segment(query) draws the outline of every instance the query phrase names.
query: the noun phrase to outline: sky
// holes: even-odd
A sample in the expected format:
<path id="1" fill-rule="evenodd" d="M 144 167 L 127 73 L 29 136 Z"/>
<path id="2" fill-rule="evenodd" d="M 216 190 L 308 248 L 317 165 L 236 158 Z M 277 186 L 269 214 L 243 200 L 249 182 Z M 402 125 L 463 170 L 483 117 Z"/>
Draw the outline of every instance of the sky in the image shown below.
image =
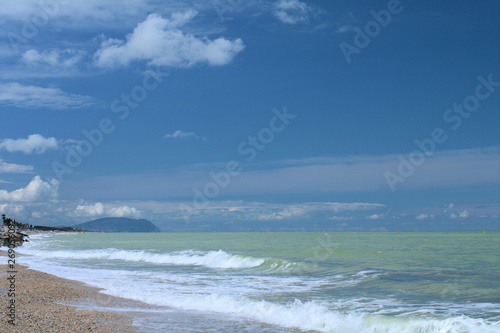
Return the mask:
<path id="1" fill-rule="evenodd" d="M 55 226 L 70 225 L 108 216 L 148 219 L 165 231 L 212 231 L 337 230 L 342 231 L 467 230 L 500 229 L 500 2 L 495 0 L 473 1 L 390 1 L 211 0 L 203 1 L 95 0 L 79 1 L 57 0 L 0 0 L 0 212 L 25 223 Z"/>

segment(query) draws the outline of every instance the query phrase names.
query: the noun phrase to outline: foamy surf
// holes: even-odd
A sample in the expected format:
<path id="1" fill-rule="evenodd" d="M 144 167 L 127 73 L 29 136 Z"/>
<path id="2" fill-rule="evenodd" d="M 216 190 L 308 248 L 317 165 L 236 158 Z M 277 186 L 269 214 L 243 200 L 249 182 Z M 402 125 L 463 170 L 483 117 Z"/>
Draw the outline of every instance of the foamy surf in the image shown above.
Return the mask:
<path id="1" fill-rule="evenodd" d="M 498 309 L 498 302 L 494 302 L 494 293 L 483 292 L 488 284 L 482 282 L 496 283 L 494 272 L 456 271 L 443 272 L 441 266 L 434 270 L 435 254 L 421 260 L 422 252 L 417 253 L 426 270 L 424 274 L 417 270 L 408 271 L 408 253 L 400 257 L 390 252 L 391 270 L 387 269 L 388 263 L 377 256 L 372 262 L 365 258 L 366 251 L 348 251 L 344 244 L 343 251 L 321 260 L 311 260 L 311 247 L 303 238 L 304 248 L 297 250 L 292 239 L 278 244 L 261 242 L 252 249 L 252 244 L 258 243 L 255 238 L 266 235 L 246 235 L 238 240 L 244 245 L 234 248 L 226 244 L 228 235 L 221 235 L 218 243 L 209 240 L 217 235 L 182 235 L 182 242 L 173 243 L 179 235 L 159 235 L 169 242 L 162 251 L 161 243 L 153 243 L 154 250 L 136 250 L 151 245 L 145 235 L 143 243 L 133 243 L 133 248 L 128 247 L 134 235 L 105 235 L 112 239 L 113 248 L 86 250 L 77 249 L 90 246 L 94 238 L 84 235 L 70 237 L 40 238 L 22 250 L 35 256 L 25 258 L 30 267 L 67 278 L 76 279 L 101 288 L 108 294 L 142 301 L 155 306 L 164 306 L 196 317 L 197 313 L 206 317 L 235 321 L 234 329 L 218 330 L 222 332 L 238 331 L 237 327 L 242 321 L 277 327 L 276 331 L 290 330 L 324 332 L 399 333 L 457 333 L 500 332 Z M 463 282 L 481 287 L 472 296 L 489 302 L 461 301 L 469 299 Z M 198 250 L 196 244 L 200 239 L 214 248 L 223 250 Z M 158 324 L 169 332 L 183 331 L 169 331 L 159 314 Z M 398 246 L 398 242 L 391 243 L 384 239 L 389 249 Z M 288 237 L 305 237 L 310 235 L 293 234 Z M 311 235 L 311 241 L 315 242 L 316 236 Z"/>
<path id="2" fill-rule="evenodd" d="M 449 318 L 437 319 L 428 318 L 424 315 L 408 318 L 404 316 L 396 317 L 383 314 L 366 313 L 368 309 L 392 307 L 410 314 L 409 309 L 403 309 L 401 304 L 394 300 L 378 300 L 366 303 L 359 301 L 340 301 L 336 303 L 311 301 L 305 302 L 298 300 L 282 303 L 253 299 L 246 296 L 235 296 L 255 293 L 261 289 L 269 288 L 265 292 L 278 294 L 288 291 L 298 292 L 307 290 L 313 287 L 321 287 L 321 284 L 307 286 L 303 288 L 294 289 L 294 284 L 299 281 L 288 281 L 277 278 L 250 279 L 257 286 L 255 290 L 249 285 L 243 286 L 244 280 L 250 280 L 246 277 L 236 281 L 228 281 L 226 285 L 221 286 L 218 280 L 210 287 L 210 278 L 203 275 L 173 275 L 169 276 L 159 273 L 134 273 L 126 271 L 93 270 L 78 268 L 68 269 L 61 266 L 52 266 L 48 271 L 59 276 L 76 278 L 91 285 L 98 286 L 105 289 L 104 292 L 112 295 L 141 301 L 154 305 L 171 307 L 177 309 L 229 315 L 286 328 L 331 333 L 439 333 L 443 332 L 452 333 L 491 333 L 500 331 L 499 323 L 491 323 L 481 319 L 475 319 L 464 316 L 453 316 Z M 44 270 L 42 265 L 33 263 L 32 268 Z M 203 289 L 193 293 L 194 286 L 198 287 L 203 284 Z M 116 279 L 120 279 L 121 283 L 117 284 Z M 143 288 L 144 284 L 151 288 Z"/>
<path id="3" fill-rule="evenodd" d="M 168 253 L 159 253 L 144 251 L 123 250 L 111 248 L 106 249 L 74 251 L 42 251 L 31 249 L 27 249 L 23 252 L 27 254 L 40 255 L 50 258 L 57 259 L 63 259 L 86 260 L 90 259 L 97 260 L 116 260 L 157 264 L 186 265 L 203 266 L 211 268 L 230 269 L 247 268 L 258 267 L 264 263 L 266 259 L 248 257 L 244 256 L 230 254 L 222 250 L 203 252 L 201 251 L 187 250 Z"/>
<path id="4" fill-rule="evenodd" d="M 56 259 L 91 260 L 118 260 L 134 262 L 140 262 L 156 264 L 184 265 L 203 266 L 211 268 L 226 269 L 262 268 L 263 271 L 270 272 L 282 272 L 309 269 L 308 265 L 287 260 L 271 258 L 258 258 L 228 253 L 222 250 L 214 251 L 198 251 L 190 249 L 165 253 L 160 253 L 152 251 L 138 250 L 125 250 L 113 248 L 109 248 L 94 250 L 85 250 L 75 251 L 61 250 L 57 251 L 44 250 L 43 244 L 36 247 L 26 246 L 23 250 L 26 254 L 30 254 L 44 256 Z"/>

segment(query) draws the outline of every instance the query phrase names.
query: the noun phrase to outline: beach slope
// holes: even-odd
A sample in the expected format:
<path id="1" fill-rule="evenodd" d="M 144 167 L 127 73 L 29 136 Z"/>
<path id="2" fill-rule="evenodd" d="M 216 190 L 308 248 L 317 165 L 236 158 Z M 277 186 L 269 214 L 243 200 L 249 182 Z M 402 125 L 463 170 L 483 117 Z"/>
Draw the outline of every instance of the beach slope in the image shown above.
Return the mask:
<path id="1" fill-rule="evenodd" d="M 24 266 L 15 264 L 15 296 L 11 298 L 12 292 L 0 292 L 0 305 L 2 309 L 0 332 L 119 332 L 123 333 L 130 332 L 138 332 L 132 325 L 132 319 L 124 314 L 85 310 L 63 304 L 82 302 L 91 303 L 98 299 L 106 298 L 107 303 L 113 304 L 113 297 L 100 293 L 98 288 L 87 286 L 80 282 L 61 278 L 48 274 L 30 269 Z M 9 272 L 9 266 L 0 264 L 1 270 L 0 289 L 10 289 Z M 9 324 L 8 307 L 11 303 L 11 299 L 15 301 L 15 325 Z M 122 300 L 117 299 L 117 304 Z"/>

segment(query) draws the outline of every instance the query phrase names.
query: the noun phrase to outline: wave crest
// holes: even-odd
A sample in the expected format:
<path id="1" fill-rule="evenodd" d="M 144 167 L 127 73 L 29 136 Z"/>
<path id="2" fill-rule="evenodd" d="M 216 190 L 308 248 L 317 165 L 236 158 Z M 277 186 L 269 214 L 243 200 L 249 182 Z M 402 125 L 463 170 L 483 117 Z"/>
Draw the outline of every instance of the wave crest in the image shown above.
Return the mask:
<path id="1" fill-rule="evenodd" d="M 142 262 L 156 264 L 187 265 L 203 266 L 211 268 L 228 269 L 249 268 L 258 267 L 264 263 L 265 259 L 230 254 L 222 250 L 203 252 L 201 251 L 187 250 L 168 253 L 157 253 L 149 251 L 137 250 L 124 250 L 109 248 L 108 249 L 75 251 L 49 251 L 27 250 L 25 254 L 35 254 L 39 256 L 47 257 L 57 259 L 92 260 L 119 260 L 135 262 Z"/>

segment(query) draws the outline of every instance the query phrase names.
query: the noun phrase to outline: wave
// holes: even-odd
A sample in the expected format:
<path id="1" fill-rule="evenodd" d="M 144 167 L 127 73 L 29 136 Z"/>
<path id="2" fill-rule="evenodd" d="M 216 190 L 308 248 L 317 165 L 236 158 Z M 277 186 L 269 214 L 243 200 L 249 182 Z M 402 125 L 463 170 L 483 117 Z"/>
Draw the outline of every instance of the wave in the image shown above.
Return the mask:
<path id="1" fill-rule="evenodd" d="M 463 316 L 457 316 L 445 319 L 434 319 L 422 317 L 399 317 L 367 314 L 366 312 L 350 312 L 331 309 L 328 305 L 316 301 L 302 302 L 298 300 L 284 304 L 276 303 L 262 300 L 258 301 L 252 300 L 245 297 L 238 297 L 227 295 L 212 295 L 191 297 L 183 295 L 182 296 L 148 295 L 140 300 L 160 305 L 181 309 L 235 315 L 239 317 L 277 326 L 305 331 L 313 331 L 329 333 L 341 332 L 346 333 L 437 333 L 445 332 L 450 333 L 500 333 L 500 323 L 491 323 L 483 319 L 476 319 Z M 121 296 L 127 296 L 127 292 Z"/>
<path id="2" fill-rule="evenodd" d="M 37 244 L 37 248 L 31 248 L 27 247 L 22 251 L 27 254 L 31 254 L 48 258 L 57 259 L 92 260 L 120 260 L 132 262 L 141 262 L 155 264 L 165 264 L 191 266 L 203 266 L 211 268 L 224 269 L 242 269 L 257 268 L 269 273 L 312 269 L 308 265 L 287 260 L 272 258 L 258 258 L 254 257 L 228 253 L 222 250 L 214 251 L 201 251 L 191 250 L 176 251 L 168 253 L 160 253 L 144 250 L 125 250 L 113 248 L 109 248 L 96 250 L 83 250 L 79 251 L 73 250 L 44 250 L 54 244 Z"/>
<path id="3" fill-rule="evenodd" d="M 336 304 L 331 302 L 305 301 L 280 302 L 248 297 L 248 292 L 243 289 L 238 292 L 231 290 L 226 293 L 225 287 L 217 283 L 218 288 L 197 290 L 188 276 L 182 275 L 180 280 L 172 280 L 169 284 L 161 273 L 67 267 L 52 265 L 47 266 L 43 261 L 36 260 L 29 264 L 33 269 L 46 270 L 55 275 L 79 280 L 104 289 L 104 292 L 116 296 L 142 301 L 151 305 L 166 306 L 177 309 L 199 311 L 206 313 L 219 313 L 286 328 L 327 333 L 341 332 L 350 333 L 436 333 L 440 332 L 455 333 L 489 333 L 500 332 L 500 322 L 493 323 L 481 318 L 476 319 L 465 316 L 450 315 L 442 318 L 428 317 L 423 314 L 393 316 L 372 312 L 360 302 L 357 307 L 348 306 L 345 300 Z M 389 307 L 396 300 L 387 300 Z"/>
<path id="4" fill-rule="evenodd" d="M 286 328 L 298 329 L 302 331 L 313 331 L 329 333 L 343 332 L 350 333 L 437 333 L 445 332 L 450 333 L 500 333 L 500 323 L 491 323 L 483 319 L 475 319 L 464 316 L 455 316 L 445 319 L 428 318 L 416 316 L 406 317 L 387 316 L 374 314 L 369 314 L 364 311 L 343 311 L 332 308 L 332 304 L 315 301 L 304 302 L 297 300 L 287 303 L 279 303 L 262 300 L 256 300 L 241 296 L 215 294 L 205 295 L 182 295 L 165 292 L 159 293 L 145 293 L 137 294 L 129 289 L 122 288 L 107 291 L 118 296 L 137 299 L 154 305 L 167 306 L 179 309 L 234 315 L 242 318 Z"/>
<path id="5" fill-rule="evenodd" d="M 69 250 L 52 251 L 41 251 L 28 249 L 22 252 L 53 259 L 98 260 L 120 260 L 134 262 L 142 262 L 156 264 L 187 265 L 203 266 L 211 268 L 228 269 L 249 268 L 258 267 L 264 263 L 266 259 L 237 255 L 232 255 L 222 250 L 205 252 L 199 251 L 189 250 L 166 253 L 157 253 L 140 250 L 136 251 L 132 250 L 123 250 L 111 248 L 97 250 L 67 251 Z"/>
<path id="6" fill-rule="evenodd" d="M 35 255 L 23 257 L 31 268 L 68 278 L 78 280 L 103 289 L 106 294 L 142 301 L 152 305 L 165 306 L 177 309 L 220 314 L 228 318 L 235 317 L 302 331 L 359 333 L 432 333 L 436 332 L 459 333 L 487 333 L 500 332 L 500 322 L 494 322 L 498 319 L 480 319 L 487 312 L 494 312 L 492 308 L 485 309 L 481 303 L 477 311 L 462 311 L 451 304 L 428 304 L 428 309 L 394 299 L 368 300 L 346 295 L 344 299 L 333 297 L 326 298 L 315 296 L 326 289 L 352 287 L 357 284 L 384 275 L 382 270 L 366 269 L 340 274 L 327 274 L 310 264 L 273 258 L 261 258 L 230 253 L 223 251 L 204 251 L 186 250 L 161 253 L 150 250 L 126 250 L 111 248 L 96 250 L 50 250 L 45 246 L 29 245 L 22 252 Z M 204 266 L 215 270 L 191 269 L 187 267 L 176 267 L 172 269 L 159 269 L 155 266 L 150 270 L 143 263 L 179 266 Z M 112 270 L 105 266 L 111 261 L 117 261 L 118 265 L 113 265 Z M 465 313 L 471 316 L 458 316 L 457 313 Z M 306 274 L 288 274 L 299 273 L 302 268 Z M 449 308 L 448 313 L 439 310 Z"/>

